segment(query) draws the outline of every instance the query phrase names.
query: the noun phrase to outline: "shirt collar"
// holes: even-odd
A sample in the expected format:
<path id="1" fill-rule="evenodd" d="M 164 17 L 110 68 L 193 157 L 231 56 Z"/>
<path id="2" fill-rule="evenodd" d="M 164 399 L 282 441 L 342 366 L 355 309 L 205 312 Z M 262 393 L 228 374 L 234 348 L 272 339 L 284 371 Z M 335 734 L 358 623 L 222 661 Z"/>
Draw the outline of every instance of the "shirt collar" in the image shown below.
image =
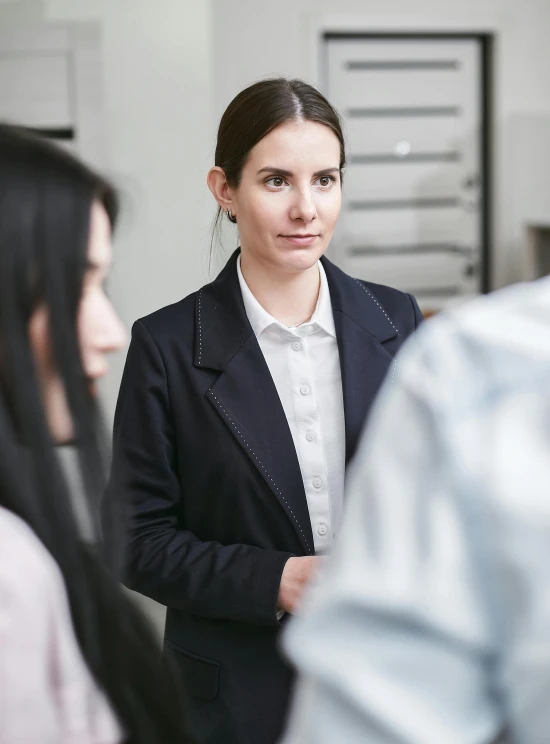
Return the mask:
<path id="1" fill-rule="evenodd" d="M 244 278 L 241 268 L 241 258 L 239 254 L 237 262 L 237 273 L 246 313 L 254 333 L 258 337 L 269 327 L 274 325 L 286 331 L 290 331 L 264 309 L 253 295 Z M 300 331 L 317 326 L 329 335 L 336 337 L 329 287 L 323 264 L 319 260 L 317 264 L 320 276 L 320 289 L 316 308 L 309 322 L 303 324 L 298 327 Z"/>

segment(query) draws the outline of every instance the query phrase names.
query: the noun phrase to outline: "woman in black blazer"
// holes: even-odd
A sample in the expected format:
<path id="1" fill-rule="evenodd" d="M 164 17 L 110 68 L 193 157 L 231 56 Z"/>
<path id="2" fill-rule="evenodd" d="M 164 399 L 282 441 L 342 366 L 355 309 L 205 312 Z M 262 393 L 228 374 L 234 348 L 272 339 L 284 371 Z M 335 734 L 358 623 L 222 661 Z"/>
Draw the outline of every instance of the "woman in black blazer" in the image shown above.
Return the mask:
<path id="1" fill-rule="evenodd" d="M 200 744 L 274 744 L 283 726 L 293 673 L 278 653 L 277 637 L 338 531 L 342 511 L 344 469 L 353 454 L 366 415 L 400 345 L 422 319 L 414 297 L 389 288 L 350 278 L 324 257 L 340 211 L 345 149 L 338 115 L 318 91 L 301 81 L 274 79 L 254 84 L 234 98 L 220 122 L 215 162 L 207 180 L 222 212 L 239 227 L 240 246 L 214 281 L 188 297 L 135 323 L 116 411 L 112 473 L 104 505 L 104 525 L 107 547 L 116 541 L 114 525 L 122 520 L 127 538 L 123 574 L 127 585 L 167 606 L 165 644 L 181 664 L 188 695 L 189 725 Z"/>

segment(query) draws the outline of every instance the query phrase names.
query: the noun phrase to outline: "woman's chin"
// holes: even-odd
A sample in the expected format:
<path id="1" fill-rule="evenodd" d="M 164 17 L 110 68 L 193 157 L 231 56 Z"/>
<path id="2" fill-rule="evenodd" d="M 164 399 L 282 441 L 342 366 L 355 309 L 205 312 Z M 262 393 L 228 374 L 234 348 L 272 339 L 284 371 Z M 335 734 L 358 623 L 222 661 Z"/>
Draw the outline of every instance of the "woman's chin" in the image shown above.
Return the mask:
<path id="1" fill-rule="evenodd" d="M 73 430 L 66 430 L 66 431 L 54 433 L 53 434 L 54 443 L 56 447 L 71 446 L 75 445 L 76 442 Z"/>
<path id="2" fill-rule="evenodd" d="M 286 251 L 280 258 L 280 264 L 283 269 L 290 272 L 299 272 L 306 271 L 316 265 L 318 261 L 324 253 L 324 250 L 320 250 L 318 245 L 305 248 L 294 248 L 290 251 Z"/>
<path id="3" fill-rule="evenodd" d="M 75 434 L 73 422 L 69 412 L 68 411 L 64 411 L 49 415 L 48 422 L 51 436 L 56 446 L 67 446 L 73 444 L 75 439 Z"/>

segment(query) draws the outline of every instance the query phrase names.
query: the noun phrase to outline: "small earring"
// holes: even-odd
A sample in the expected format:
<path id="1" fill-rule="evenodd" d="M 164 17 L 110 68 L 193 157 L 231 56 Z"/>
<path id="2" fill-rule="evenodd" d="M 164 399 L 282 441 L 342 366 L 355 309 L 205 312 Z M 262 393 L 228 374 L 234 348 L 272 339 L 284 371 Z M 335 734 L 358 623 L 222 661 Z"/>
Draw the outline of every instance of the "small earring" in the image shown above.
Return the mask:
<path id="1" fill-rule="evenodd" d="M 237 221 L 236 217 L 233 215 L 231 210 L 227 209 L 225 211 L 228 218 L 232 223 L 236 223 Z"/>

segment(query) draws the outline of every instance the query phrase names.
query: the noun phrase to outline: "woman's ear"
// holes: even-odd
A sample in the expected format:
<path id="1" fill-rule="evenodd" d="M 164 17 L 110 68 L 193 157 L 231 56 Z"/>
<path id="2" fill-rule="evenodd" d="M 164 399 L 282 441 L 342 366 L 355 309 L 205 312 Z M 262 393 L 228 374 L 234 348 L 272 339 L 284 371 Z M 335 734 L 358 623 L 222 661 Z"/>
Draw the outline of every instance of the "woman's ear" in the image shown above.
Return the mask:
<path id="1" fill-rule="evenodd" d="M 220 166 L 215 166 L 210 169 L 207 178 L 207 184 L 210 190 L 220 207 L 225 211 L 229 210 L 234 213 L 233 191 L 228 184 L 224 170 Z"/>

